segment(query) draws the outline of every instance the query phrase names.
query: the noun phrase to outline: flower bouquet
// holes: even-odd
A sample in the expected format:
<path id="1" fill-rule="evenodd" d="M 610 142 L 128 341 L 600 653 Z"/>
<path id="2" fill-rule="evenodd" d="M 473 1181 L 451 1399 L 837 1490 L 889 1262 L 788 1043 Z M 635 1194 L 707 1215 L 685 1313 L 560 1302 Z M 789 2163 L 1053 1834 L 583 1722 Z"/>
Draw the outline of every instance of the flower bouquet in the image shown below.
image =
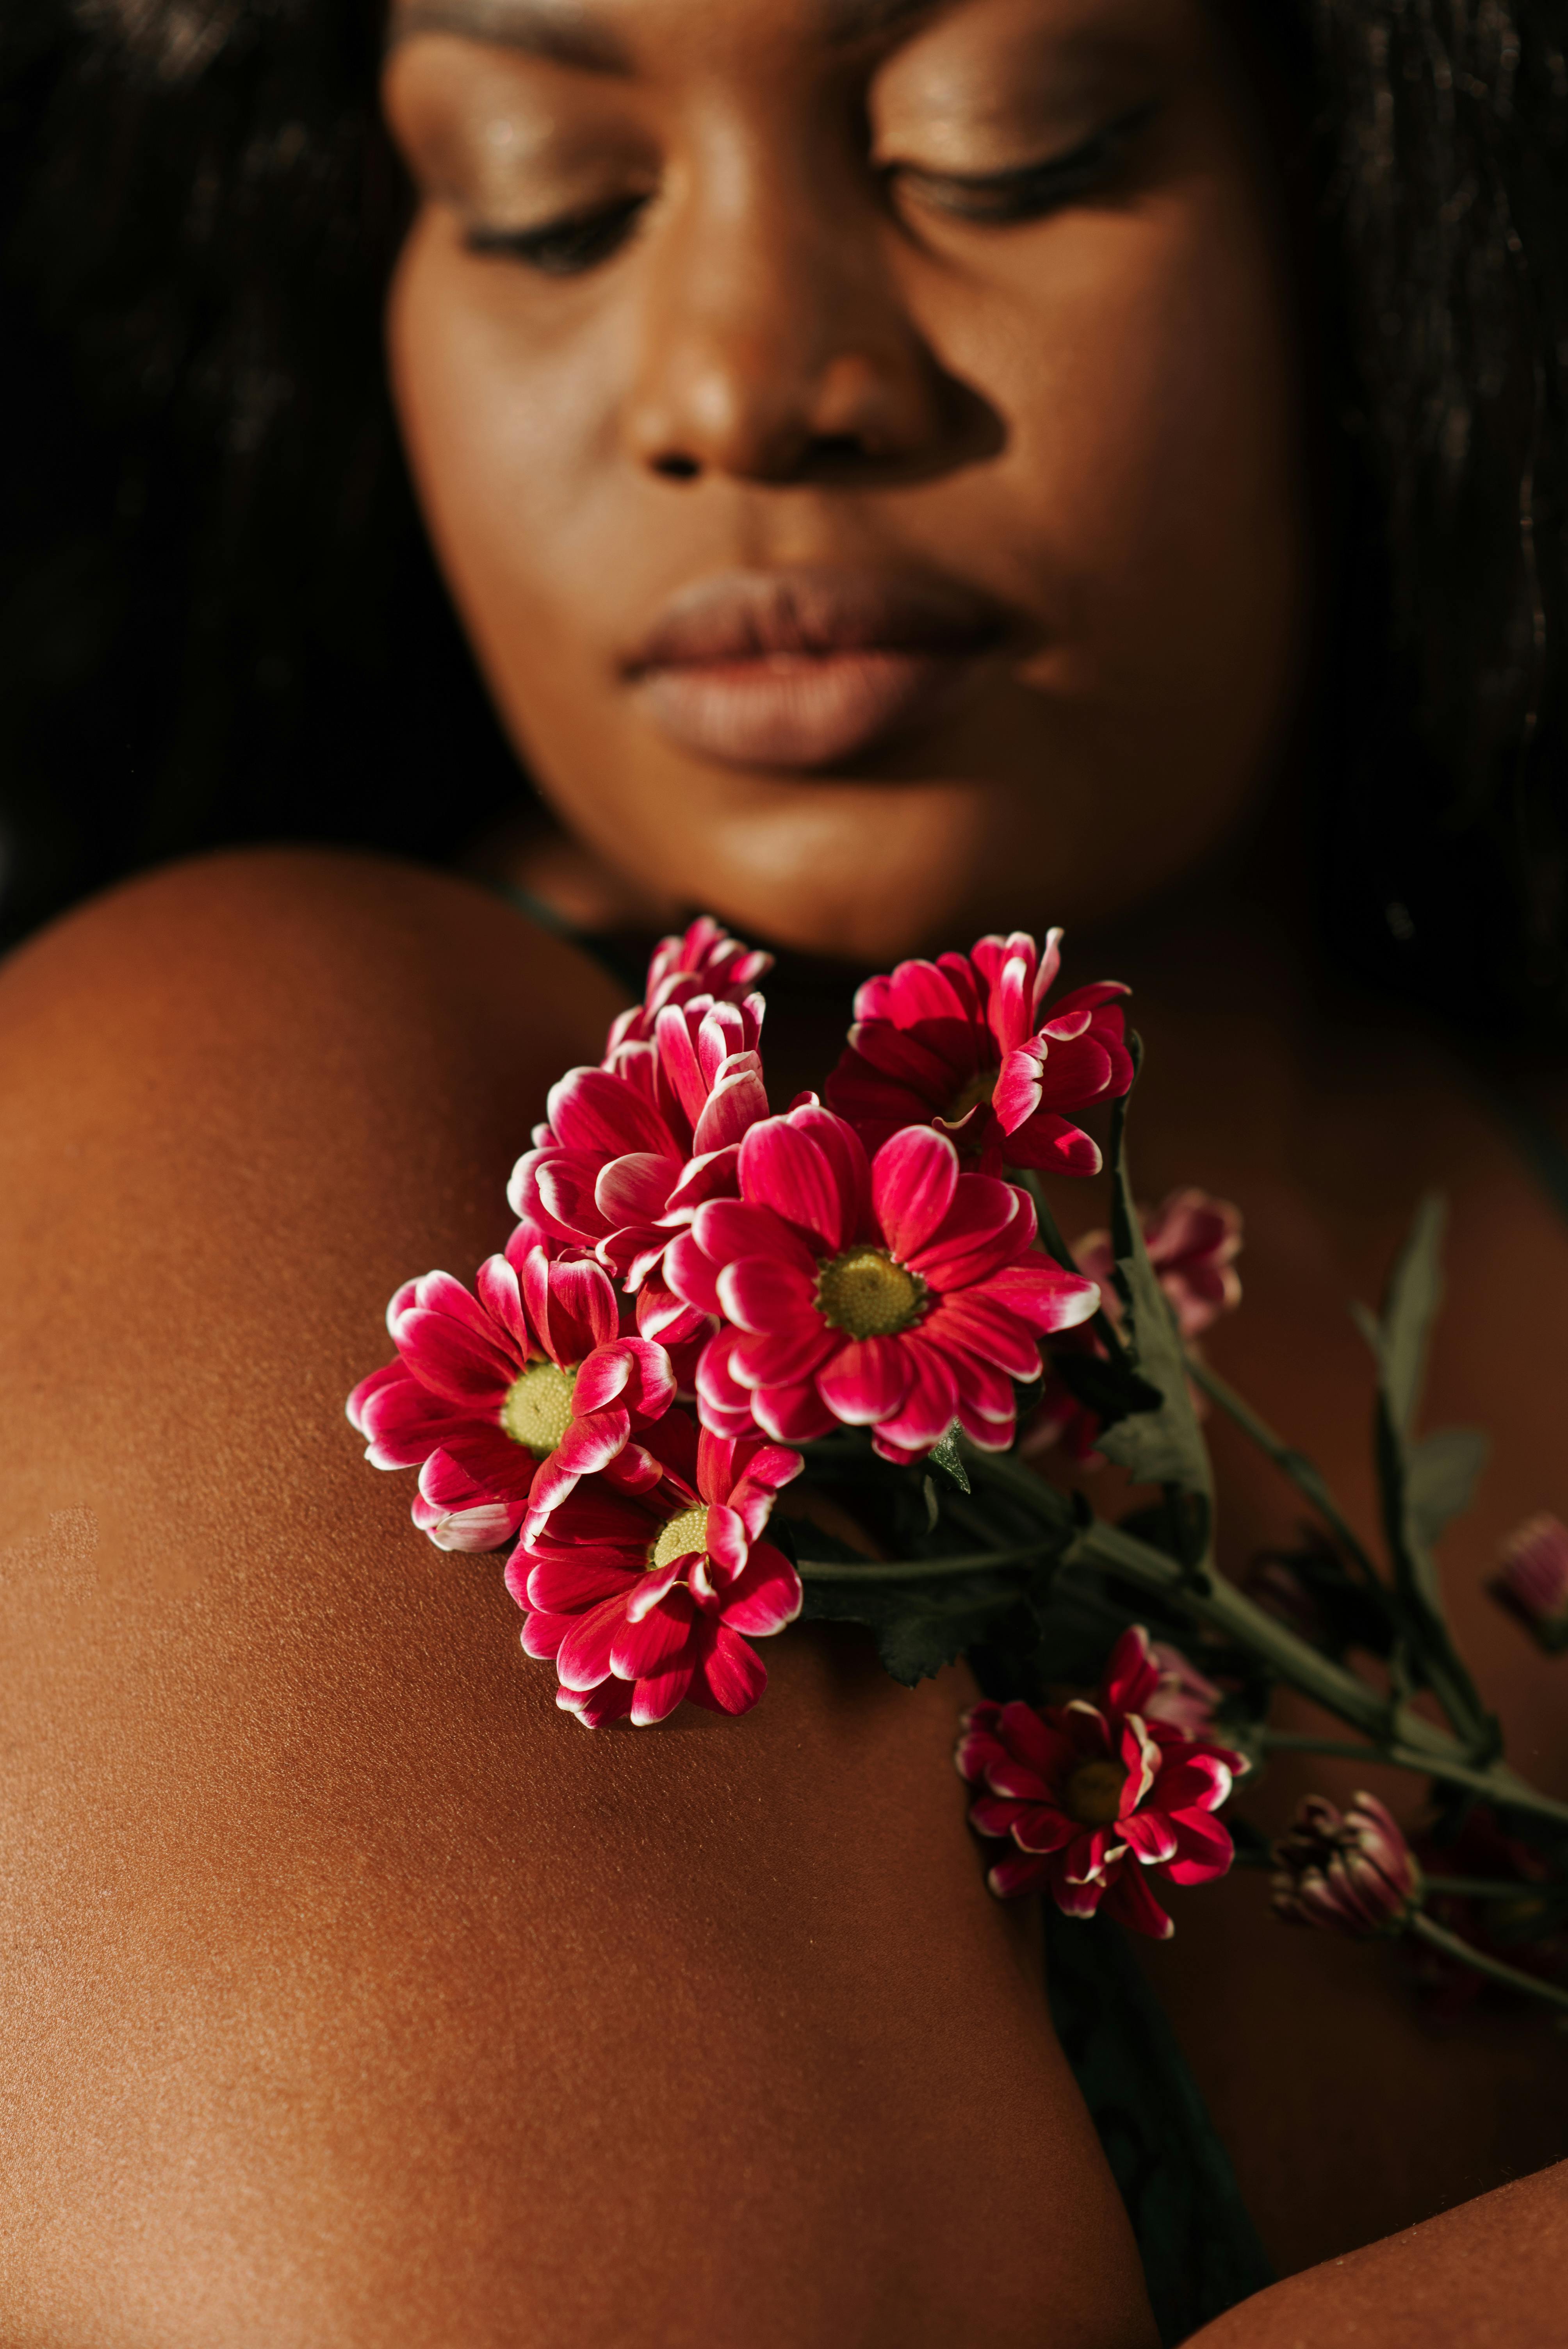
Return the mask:
<path id="1" fill-rule="evenodd" d="M 865 1624 L 890 1674 L 910 1685 L 965 1656 L 986 1695 L 962 1720 L 956 1754 L 999 1897 L 1047 1891 L 1068 1917 L 1105 1914 L 1157 1937 L 1172 1930 L 1155 1887 L 1206 1882 L 1241 1860 L 1271 1868 L 1281 1918 L 1355 1936 L 1409 1935 L 1428 1962 L 1567 2007 L 1568 1810 L 1512 1771 L 1447 1625 L 1434 1546 L 1470 1495 L 1487 1445 L 1473 1430 L 1418 1431 L 1424 1359 L 1440 1290 L 1441 1202 L 1423 1202 L 1378 1318 L 1356 1309 L 1375 1362 L 1382 1557 L 1361 1542 L 1313 1464 L 1271 1431 L 1202 1359 L 1202 1331 L 1239 1299 L 1237 1211 L 1191 1190 L 1140 1212 L 1127 1169 L 1127 1111 L 1140 1053 L 1114 981 L 1057 994 L 1061 934 L 983 937 L 970 952 L 907 962 L 861 988 L 844 1053 L 821 1089 L 771 1112 L 759 1054 L 769 959 L 704 918 L 654 953 L 642 1001 L 615 1019 L 601 1065 L 565 1073 L 508 1187 L 514 1230 L 469 1288 L 441 1271 L 406 1283 L 387 1309 L 396 1358 L 356 1387 L 347 1410 L 377 1467 L 418 1471 L 413 1519 L 443 1549 L 502 1552 L 527 1655 L 555 1668 L 558 1704 L 587 1727 L 656 1725 L 685 1701 L 738 1716 L 762 1698 L 768 1675 L 757 1645 L 801 1615 Z M 1314 1796 L 1274 1847 L 1222 1812 L 1237 1778 L 1288 1746 L 1417 1772 L 1430 1792 L 1421 1858 L 1381 1802 L 1359 1794 L 1346 1813 Z M 1216 1569 L 1214 1487 L 1202 1417 L 1226 1413 L 1298 1490 L 1314 1528 L 1299 1552 L 1256 1561 L 1245 1588 Z M 1568 1530 L 1543 1517 L 1522 1529 L 1500 1567 L 1497 1593 L 1548 1648 L 1568 1639 Z M 1105 1173 L 1110 1188 L 1106 1228 L 1067 1247 L 1039 1179 Z M 1119 1517 L 1048 1475 L 1053 1463 L 1119 1464 L 1133 1490 Z M 1291 1733 L 1270 1724 L 1279 1687 L 1303 1694 L 1349 1734 Z M 1075 1115 L 1110 1104 L 1106 1158 Z M 1480 1840 L 1482 1872 L 1452 1868 Z"/>

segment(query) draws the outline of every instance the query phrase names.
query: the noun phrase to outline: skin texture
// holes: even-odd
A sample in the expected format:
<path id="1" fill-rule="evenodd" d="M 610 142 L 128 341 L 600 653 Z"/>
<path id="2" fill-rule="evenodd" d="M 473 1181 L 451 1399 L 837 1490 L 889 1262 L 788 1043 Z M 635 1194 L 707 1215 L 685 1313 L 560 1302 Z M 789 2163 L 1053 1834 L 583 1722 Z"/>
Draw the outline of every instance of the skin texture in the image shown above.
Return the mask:
<path id="1" fill-rule="evenodd" d="M 533 776 L 567 829 L 655 903 L 699 903 L 787 943 L 874 957 L 1016 916 L 1020 867 L 1057 920 L 1095 918 L 1167 883 L 1214 843 L 1270 766 L 1292 699 L 1305 585 L 1288 301 L 1255 126 L 1212 18 L 1189 0 L 971 0 L 869 41 L 828 43 L 816 0 L 613 0 L 593 19 L 626 50 L 625 72 L 590 72 L 498 45 L 508 14 L 406 8 L 387 78 L 387 115 L 423 193 L 389 311 L 394 386 L 428 521 L 492 689 Z M 779 776 L 679 751 L 652 726 L 622 667 L 671 595 L 733 566 L 800 564 L 952 579 L 1002 608 L 1006 636 L 955 709 L 835 771 Z M 1133 107 L 1154 112 L 1084 200 L 1005 226 L 954 211 L 962 182 L 1071 151 Z M 561 277 L 467 241 L 646 196 L 630 238 L 595 268 Z M 423 26 L 491 28 L 496 43 Z"/>
<path id="2" fill-rule="evenodd" d="M 413 1263 L 471 1264 L 505 1228 L 500 1182 L 562 1054 L 592 1050 L 614 1000 L 593 970 L 469 886 L 351 861 L 278 857 L 194 869 L 137 887 L 23 953 L 0 978 L 0 1407 L 23 1435 L 8 1477 L 0 1623 L 7 1654 L 5 1931 L 0 1936 L 0 2333 L 10 2349 L 550 2344 L 1037 2344 L 1140 2349 L 1152 2340 L 1126 2223 L 1047 2023 L 1027 1928 L 985 1896 L 949 1757 L 962 1675 L 908 1697 L 849 1639 L 772 1641 L 768 1701 L 739 1728 L 689 1713 L 668 1736 L 586 1733 L 555 1712 L 551 1673 L 523 1658 L 497 1561 L 439 1555 L 407 1523 L 406 1483 L 366 1469 L 340 1398 L 386 1347 L 377 1306 Z"/>
<path id="3" fill-rule="evenodd" d="M 378 1300 L 432 1261 L 463 1275 L 505 1236 L 502 1180 L 559 1070 L 596 1054 L 615 999 L 590 967 L 471 889 L 385 865 L 286 855 L 188 868 L 89 908 L 0 972 L 0 1404 L 10 1440 L 0 1635 L 22 1663 L 7 1713 L 0 2038 L 0 2333 L 17 2349 L 181 2349 L 185 2343 L 605 2349 L 742 2340 L 761 2349 L 1147 2349 L 1152 2336 L 1123 2216 L 1047 2023 L 1027 1920 L 988 1900 L 948 1755 L 962 1673 L 908 1694 L 883 1680 L 851 1635 L 782 1634 L 754 1715 L 590 1739 L 557 1715 L 491 1562 L 439 1557 L 407 1525 L 407 1479 L 374 1477 L 337 1414 L 349 1384 L 385 1354 Z M 574 906 L 662 916 L 699 903 L 771 939 L 874 958 L 1043 916 L 1078 925 L 1071 975 L 1133 979 L 1150 1055 L 1134 1129 L 1141 1191 L 1197 1181 L 1247 1207 L 1246 1310 L 1213 1337 L 1214 1361 L 1319 1461 L 1368 1536 L 1367 1379 L 1343 1300 L 1376 1295 L 1418 1190 L 1439 1178 L 1454 1194 L 1451 1301 L 1433 1363 L 1432 1420 L 1485 1421 L 1500 1437 L 1480 1507 L 1443 1553 L 1459 1634 L 1525 1769 L 1568 1794 L 1562 1680 L 1483 1595 L 1496 1541 L 1532 1508 L 1567 1510 L 1552 1331 L 1568 1316 L 1568 1240 L 1444 1055 L 1416 1028 L 1308 982 L 1286 831 L 1259 864 L 1213 858 L 1264 800 L 1295 708 L 1310 590 L 1288 295 L 1255 119 L 1207 13 L 1176 0 L 972 0 L 835 47 L 804 0 L 606 0 L 631 69 L 609 74 L 502 46 L 503 16 L 400 18 L 387 105 L 424 190 L 390 311 L 394 379 L 434 537 L 500 704 L 563 831 L 520 870 Z M 1488 2008 L 1435 2044 L 1392 1953 L 1283 1932 L 1246 1876 L 1176 1901 L 1176 1942 L 1145 1952 L 1278 2265 L 1306 2271 L 1211 2332 L 1228 2349 L 1357 2338 L 1533 2349 L 1557 2321 L 1568 2050 L 1535 2020 Z M 676 751 L 647 719 L 623 658 L 671 593 L 731 566 L 805 563 L 955 579 L 1006 608 L 1007 640 L 938 724 L 833 771 L 780 777 Z M 1145 98 L 1160 107 L 1110 177 L 1029 222 L 958 218 L 948 181 L 1059 153 Z M 564 280 L 465 246 L 467 232 L 646 195 L 639 233 L 599 270 Z M 1293 1498 L 1217 1426 L 1224 1565 L 1296 1538 Z M 1343 1799 L 1355 1778 L 1308 1764 L 1274 1769 L 1246 1806 L 1271 1830 L 1310 1785 Z M 820 1037 L 769 1027 L 778 1098 L 820 1072 Z M 1104 1218 L 1080 1190 L 1055 1203 L 1069 1234 Z"/>

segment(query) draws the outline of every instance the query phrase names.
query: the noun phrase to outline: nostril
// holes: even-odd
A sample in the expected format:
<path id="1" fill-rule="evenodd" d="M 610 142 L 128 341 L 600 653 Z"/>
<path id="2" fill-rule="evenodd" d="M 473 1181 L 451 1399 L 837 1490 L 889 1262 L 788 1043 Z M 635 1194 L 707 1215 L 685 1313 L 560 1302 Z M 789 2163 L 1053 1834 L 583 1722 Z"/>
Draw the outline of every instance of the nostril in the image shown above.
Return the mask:
<path id="1" fill-rule="evenodd" d="M 685 481 L 696 478 L 700 471 L 699 463 L 690 456 L 676 453 L 668 453 L 654 459 L 652 471 L 663 477 L 671 480 Z"/>

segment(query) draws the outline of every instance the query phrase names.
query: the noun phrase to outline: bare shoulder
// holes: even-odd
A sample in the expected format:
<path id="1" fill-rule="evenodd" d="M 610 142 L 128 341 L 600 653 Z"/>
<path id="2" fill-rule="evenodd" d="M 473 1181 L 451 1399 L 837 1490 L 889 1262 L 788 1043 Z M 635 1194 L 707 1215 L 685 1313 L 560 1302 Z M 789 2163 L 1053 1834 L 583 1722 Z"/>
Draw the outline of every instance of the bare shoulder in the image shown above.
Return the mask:
<path id="1" fill-rule="evenodd" d="M 361 858 L 283 854 L 216 860 L 141 881 L 64 922 L 0 969 L 0 1390 L 8 1471 L 0 1585 L 5 1730 L 0 1808 L 0 2333 L 17 2349 L 232 2346 L 661 2349 L 689 2341 L 1140 2349 L 1147 2322 L 1120 2209 L 1052 2037 L 1026 1945 L 985 1894 L 949 1756 L 956 1687 L 897 1691 L 850 1649 L 789 1634 L 772 1643 L 766 1700 L 740 1723 L 680 1717 L 662 1732 L 589 1734 L 554 1711 L 549 1674 L 524 1659 L 496 1560 L 442 1557 L 409 1526 L 404 1481 L 369 1471 L 341 1410 L 349 1385 L 385 1355 L 382 1303 L 398 1280 L 435 1263 L 463 1274 L 505 1237 L 504 1178 L 561 1068 L 597 1054 L 614 994 L 590 964 L 463 884 Z"/>

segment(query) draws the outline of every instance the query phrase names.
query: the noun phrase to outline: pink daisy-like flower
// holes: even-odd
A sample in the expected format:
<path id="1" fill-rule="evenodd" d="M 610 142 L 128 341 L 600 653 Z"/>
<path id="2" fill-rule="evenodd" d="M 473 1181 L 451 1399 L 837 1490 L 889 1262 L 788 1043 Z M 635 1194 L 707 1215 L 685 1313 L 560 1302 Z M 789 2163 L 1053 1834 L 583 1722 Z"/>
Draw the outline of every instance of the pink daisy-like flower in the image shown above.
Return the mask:
<path id="1" fill-rule="evenodd" d="M 704 1424 L 730 1435 L 756 1425 L 782 1442 L 824 1434 L 838 1422 L 872 1427 L 876 1451 L 895 1462 L 919 1458 L 957 1422 L 979 1445 L 1005 1449 L 1015 1431 L 1014 1381 L 1039 1376 L 1041 1335 L 1085 1319 L 1099 1298 L 1093 1283 L 1060 1269 L 1037 1247 L 1033 1206 L 1019 1188 L 988 1175 L 962 1173 L 954 1143 L 927 1124 L 904 1128 L 869 1160 L 851 1127 L 810 1101 L 750 1129 L 738 1151 L 739 1199 L 706 1202 L 665 1259 L 669 1286 L 695 1309 L 730 1323 L 707 1342 L 697 1369 L 696 1392 Z"/>
<path id="2" fill-rule="evenodd" d="M 1234 1261 L 1243 1245 L 1243 1217 L 1238 1207 L 1193 1186 L 1172 1192 L 1154 1208 L 1139 1208 L 1145 1246 L 1159 1283 L 1174 1309 L 1181 1338 L 1191 1340 L 1241 1303 L 1241 1283 Z M 1109 1232 L 1096 1230 L 1071 1244 L 1074 1259 L 1087 1275 L 1109 1285 L 1114 1261 Z M 1119 1306 L 1113 1288 L 1108 1288 L 1108 1310 L 1119 1319 Z"/>
<path id="3" fill-rule="evenodd" d="M 1273 1909 L 1284 1921 L 1321 1928 L 1355 1940 L 1400 1933 L 1422 1900 L 1422 1874 L 1407 1839 L 1384 1804 L 1363 1791 L 1355 1795 L 1346 1814 L 1322 1796 L 1308 1796 L 1299 1806 L 1291 1829 L 1274 1845 Z"/>
<path id="4" fill-rule="evenodd" d="M 550 1092 L 547 1123 L 534 1130 L 534 1147 L 516 1163 L 507 1195 L 515 1213 L 563 1240 L 593 1251 L 636 1300 L 638 1327 L 645 1336 L 676 1343 L 698 1333 L 702 1319 L 671 1294 L 661 1274 L 665 1249 L 705 1199 L 735 1193 L 738 1146 L 744 1133 L 769 1112 L 758 1048 L 763 1006 L 758 995 L 738 1005 L 702 993 L 664 1002 L 647 1023 L 652 1033 L 628 1033 L 611 1047 L 604 1067 L 570 1070 Z"/>
<path id="5" fill-rule="evenodd" d="M 559 1704 L 591 1727 L 628 1717 L 637 1726 L 663 1720 L 686 1698 L 732 1715 L 749 1710 L 764 1691 L 767 1671 L 748 1640 L 777 1632 L 799 1613 L 800 1580 L 783 1553 L 762 1537 L 778 1490 L 801 1469 L 800 1454 L 755 1439 L 738 1442 L 702 1432 L 678 1406 L 601 1475 L 584 1479 L 548 1514 L 531 1520 L 507 1568 L 508 1588 L 529 1613 L 521 1639 L 526 1653 L 557 1664 Z"/>
<path id="6" fill-rule="evenodd" d="M 710 1003 L 747 1004 L 759 982 L 773 967 L 774 957 L 761 950 L 749 948 L 726 932 L 710 916 L 695 920 L 683 936 L 664 937 L 650 958 L 643 1002 L 618 1015 L 610 1030 L 605 1065 L 609 1066 L 620 1044 L 651 1040 L 659 1013 L 669 1006 L 684 1007 L 700 998 Z"/>
<path id="7" fill-rule="evenodd" d="M 1050 931 L 1043 953 L 1026 933 L 983 937 L 967 956 L 947 952 L 934 961 L 910 960 L 860 988 L 847 1048 L 825 1089 L 829 1104 L 854 1125 L 870 1151 L 912 1123 L 934 1123 L 987 1174 L 1010 1164 L 1083 1175 L 1099 1171 L 1099 1146 L 1063 1113 L 1127 1092 L 1134 1075 L 1119 999 L 1129 991 L 1118 982 L 1098 982 L 1068 994 L 1043 1018 L 1044 999 L 1059 969 L 1060 930 Z"/>
<path id="8" fill-rule="evenodd" d="M 622 1337 L 617 1300 L 606 1273 L 591 1261 L 552 1261 L 523 1227 L 478 1270 L 477 1297 L 440 1270 L 403 1284 L 387 1310 L 397 1358 L 360 1382 L 348 1400 L 346 1415 L 367 1442 L 366 1459 L 382 1469 L 420 1468 L 413 1520 L 442 1549 L 484 1551 L 500 1547 L 517 1534 L 530 1510 L 559 1501 L 583 1475 L 603 1468 L 623 1450 L 633 1429 L 659 1418 L 674 1398 L 674 1375 L 664 1348 L 641 1337 Z"/>
<path id="9" fill-rule="evenodd" d="M 965 1714 L 955 1758 L 962 1775 L 985 1789 L 971 1808 L 970 1822 L 984 1836 L 1008 1839 L 1014 1848 L 989 1870 L 988 1883 L 1000 1898 L 1048 1890 L 1064 1914 L 1087 1918 L 1101 1909 L 1136 1930 L 1168 1939 L 1173 1925 L 1149 1889 L 1150 1873 L 1179 1885 L 1201 1884 L 1225 1874 L 1233 1857 L 1231 1835 L 1212 1815 L 1226 1799 L 1245 1761 L 1207 1738 L 1197 1740 L 1148 1711 L 1161 1685 L 1161 1671 L 1145 1630 L 1134 1626 L 1122 1634 L 1110 1656 L 1097 1703 L 1079 1701 L 1041 1712 L 1023 1702 L 977 1704 Z"/>

